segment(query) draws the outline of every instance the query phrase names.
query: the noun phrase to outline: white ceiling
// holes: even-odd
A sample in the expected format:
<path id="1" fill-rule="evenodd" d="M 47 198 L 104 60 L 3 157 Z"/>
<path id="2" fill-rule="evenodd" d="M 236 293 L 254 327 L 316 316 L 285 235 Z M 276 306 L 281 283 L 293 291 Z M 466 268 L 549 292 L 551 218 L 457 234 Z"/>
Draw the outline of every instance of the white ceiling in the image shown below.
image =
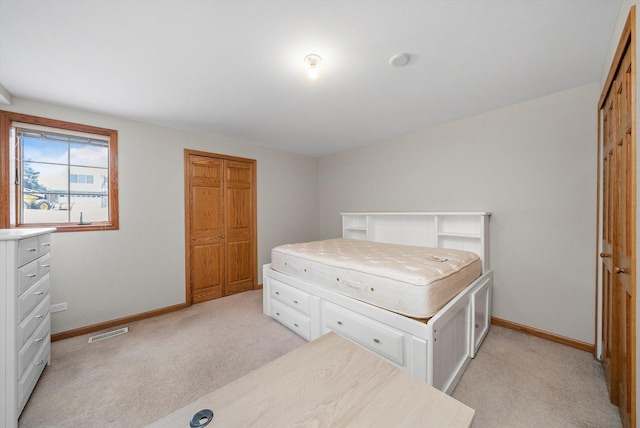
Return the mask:
<path id="1" fill-rule="evenodd" d="M 322 156 L 445 122 L 597 81 L 603 70 L 621 0 L 532 0 L 318 1 L 298 0 L 214 1 L 0 0 L 0 83 L 14 96 L 69 106 L 212 135 L 229 137 L 281 150 L 313 156 Z M 313 81 L 306 79 L 303 58 L 312 52 L 322 56 L 320 79 Z M 390 67 L 388 59 L 399 52 L 411 53 L 411 63 L 401 68 Z"/>

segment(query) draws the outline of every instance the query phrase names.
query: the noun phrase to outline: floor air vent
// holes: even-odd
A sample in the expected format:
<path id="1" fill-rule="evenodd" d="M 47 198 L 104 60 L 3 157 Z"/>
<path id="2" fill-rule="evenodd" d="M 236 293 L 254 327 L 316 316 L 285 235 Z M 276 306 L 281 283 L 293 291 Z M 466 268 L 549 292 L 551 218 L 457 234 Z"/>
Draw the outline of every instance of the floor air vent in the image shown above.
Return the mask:
<path id="1" fill-rule="evenodd" d="M 106 339 L 123 334 L 128 333 L 128 327 L 125 327 L 120 329 L 104 333 L 94 336 L 90 337 L 88 343 L 92 343 L 98 341 Z"/>

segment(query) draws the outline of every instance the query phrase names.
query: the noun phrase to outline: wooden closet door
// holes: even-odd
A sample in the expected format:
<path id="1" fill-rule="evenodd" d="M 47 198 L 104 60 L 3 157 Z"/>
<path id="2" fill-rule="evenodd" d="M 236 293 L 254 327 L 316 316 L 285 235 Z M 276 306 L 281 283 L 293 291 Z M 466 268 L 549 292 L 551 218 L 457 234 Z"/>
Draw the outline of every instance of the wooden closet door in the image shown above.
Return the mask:
<path id="1" fill-rule="evenodd" d="M 257 288 L 256 187 L 255 160 L 236 158 L 196 151 L 185 150 L 185 202 L 186 224 L 187 300 L 189 304 L 201 302 Z"/>
<path id="2" fill-rule="evenodd" d="M 226 239 L 226 264 L 227 280 L 225 286 L 225 295 L 232 294 L 253 289 L 255 281 L 253 268 L 255 264 L 253 248 L 254 235 L 253 212 L 253 167 L 251 163 L 232 161 L 225 161 Z"/>
<path id="3" fill-rule="evenodd" d="M 615 184 L 616 178 L 614 174 L 616 167 L 615 135 L 616 127 L 612 125 L 615 123 L 614 113 L 613 94 L 607 98 L 603 112 L 603 157 L 602 168 L 603 182 L 602 201 L 603 206 L 602 237 L 602 251 L 600 255 L 602 263 L 603 311 L 602 339 L 603 343 L 603 349 L 602 362 L 611 400 L 613 404 L 618 404 L 618 389 L 613 387 L 618 384 L 619 380 L 618 366 L 613 358 L 616 354 L 615 347 L 619 341 L 613 336 L 617 333 L 616 325 L 620 323 L 616 318 L 619 312 L 617 305 L 619 298 L 614 297 L 613 276 L 613 261 L 612 257 L 613 249 L 614 222 Z"/>
<path id="4" fill-rule="evenodd" d="M 602 251 L 600 255 L 602 262 L 603 310 L 603 364 L 611 402 L 618 405 L 623 427 L 636 427 L 636 373 L 635 369 L 636 325 L 635 315 L 636 299 L 635 253 L 636 221 L 636 181 L 635 60 L 635 8 L 632 8 L 619 45 L 601 100 L 602 142 L 600 149 L 602 160 Z"/>
<path id="5" fill-rule="evenodd" d="M 190 240 L 189 251 L 190 266 L 188 266 L 190 279 L 191 303 L 198 303 L 223 296 L 224 272 L 224 215 L 223 160 L 190 154 L 188 158 L 187 166 L 188 170 L 187 174 L 190 198 L 187 202 L 187 210 L 189 214 L 189 236 Z"/>

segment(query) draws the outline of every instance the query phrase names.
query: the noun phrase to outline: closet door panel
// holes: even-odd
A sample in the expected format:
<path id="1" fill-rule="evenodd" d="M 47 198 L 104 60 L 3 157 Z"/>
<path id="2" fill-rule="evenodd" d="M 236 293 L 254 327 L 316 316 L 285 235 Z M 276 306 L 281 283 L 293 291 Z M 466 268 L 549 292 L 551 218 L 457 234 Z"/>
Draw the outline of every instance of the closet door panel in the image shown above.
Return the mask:
<path id="1" fill-rule="evenodd" d="M 247 162 L 225 161 L 225 189 L 226 211 L 226 265 L 227 281 L 224 294 L 232 294 L 253 289 L 255 284 L 254 271 L 255 264 L 253 246 L 253 214 L 254 210 L 253 204 L 253 164 Z"/>
<path id="2" fill-rule="evenodd" d="M 190 155 L 188 164 L 190 197 L 188 204 L 188 210 L 190 230 L 189 261 L 189 271 L 191 298 L 191 303 L 198 303 L 223 296 L 224 276 L 224 229 L 223 164 L 222 160 L 204 156 Z"/>
<path id="3" fill-rule="evenodd" d="M 600 233 L 601 237 L 602 331 L 602 359 L 606 381 L 612 403 L 618 405 L 623 427 L 635 427 L 636 411 L 635 407 L 636 397 L 636 313 L 636 278 L 635 274 L 636 204 L 636 131 L 635 120 L 636 116 L 635 29 L 635 8 L 632 7 L 602 94 L 599 107 L 602 130 L 599 149 L 601 164 L 601 201 L 602 217 Z"/>

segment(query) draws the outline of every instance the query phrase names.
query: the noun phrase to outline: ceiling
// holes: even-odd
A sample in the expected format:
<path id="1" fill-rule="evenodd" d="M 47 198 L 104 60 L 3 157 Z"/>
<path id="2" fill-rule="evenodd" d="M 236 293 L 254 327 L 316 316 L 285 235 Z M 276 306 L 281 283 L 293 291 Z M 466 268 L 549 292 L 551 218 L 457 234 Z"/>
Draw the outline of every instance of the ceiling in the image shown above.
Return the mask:
<path id="1" fill-rule="evenodd" d="M 318 157 L 600 80 L 622 0 L 454 0 L 392 1 L 340 0 L 241 1 L 187 0 L 178 1 L 118 0 L 0 0 L 0 82 L 12 95 L 217 136 L 228 137 L 284 151 Z M 321 56 L 320 76 L 315 82 L 306 78 L 304 56 L 314 53 Z M 393 54 L 410 53 L 411 61 L 403 67 L 392 67 L 388 61 Z"/>

